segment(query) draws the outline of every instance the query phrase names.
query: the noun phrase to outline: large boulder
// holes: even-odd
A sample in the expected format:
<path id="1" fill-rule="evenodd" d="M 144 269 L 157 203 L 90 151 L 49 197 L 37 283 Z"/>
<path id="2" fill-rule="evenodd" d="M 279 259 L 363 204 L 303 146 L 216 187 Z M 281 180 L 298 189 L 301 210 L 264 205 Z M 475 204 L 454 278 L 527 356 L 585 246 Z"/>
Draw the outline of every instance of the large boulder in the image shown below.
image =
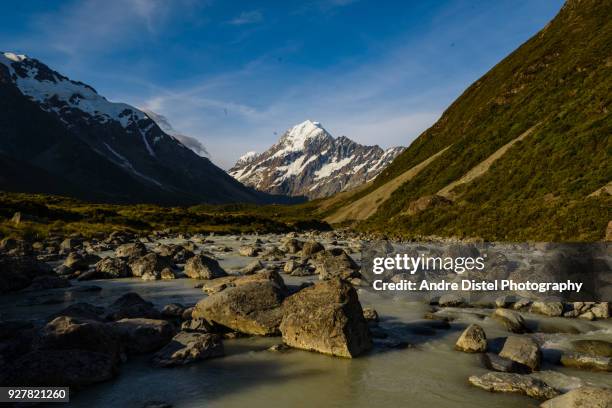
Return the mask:
<path id="1" fill-rule="evenodd" d="M 490 372 L 480 376 L 470 376 L 468 380 L 474 386 L 493 392 L 500 392 L 519 393 L 541 400 L 553 398 L 560 394 L 556 390 L 544 382 L 531 376 L 512 373 Z"/>
<path id="2" fill-rule="evenodd" d="M 155 319 L 160 317 L 160 312 L 155 308 L 151 302 L 146 301 L 136 293 L 130 292 L 123 295 L 109 306 L 106 316 L 107 320 L 117 320 L 127 318 L 148 318 Z"/>
<path id="3" fill-rule="evenodd" d="M 153 359 L 154 364 L 163 367 L 169 367 L 183 365 L 202 360 L 216 357 L 220 357 L 224 355 L 224 348 L 220 337 L 214 334 L 187 332 L 182 331 L 175 335 L 169 343 L 156 353 Z"/>
<path id="4" fill-rule="evenodd" d="M 539 345 L 532 339 L 528 337 L 509 336 L 506 340 L 500 354 L 499 352 L 500 357 L 511 360 L 528 368 L 532 371 L 536 371 L 539 370 L 541 359 L 541 351 Z"/>
<path id="5" fill-rule="evenodd" d="M 111 279 L 128 277 L 130 274 L 130 269 L 126 261 L 120 258 L 116 258 L 106 257 L 96 263 L 95 268 L 95 273 L 91 279 Z"/>
<path id="6" fill-rule="evenodd" d="M 327 279 L 338 278 L 347 279 L 360 277 L 359 267 L 351 257 L 341 248 L 332 248 L 334 249 L 320 251 L 313 257 L 313 261 L 316 267 L 316 272 L 319 276 L 320 279 Z"/>
<path id="7" fill-rule="evenodd" d="M 0 256 L 0 294 L 20 290 L 29 286 L 35 278 L 42 276 L 54 276 L 55 274 L 49 265 L 32 257 L 18 257 Z"/>
<path id="8" fill-rule="evenodd" d="M 599 388 L 590 386 L 583 386 L 572 390 L 564 394 L 544 402 L 539 406 L 542 408 L 607 408 L 612 407 L 612 389 Z"/>
<path id="9" fill-rule="evenodd" d="M 271 281 L 266 280 L 246 283 L 224 289 L 205 298 L 198 302 L 192 314 L 192 319 L 203 319 L 239 332 L 252 335 L 277 335 L 282 317 L 282 311 L 281 307 L 284 296 L 284 291 Z"/>
<path id="10" fill-rule="evenodd" d="M 521 314 L 518 312 L 507 309 L 497 308 L 491 317 L 495 320 L 499 321 L 508 331 L 519 334 L 526 333 L 530 330 L 526 327 L 525 321 Z"/>
<path id="11" fill-rule="evenodd" d="M 153 280 L 160 279 L 162 270 L 173 266 L 170 260 L 155 253 L 150 253 L 134 260 L 129 264 L 132 272 L 132 275 L 136 277 L 140 277 L 145 280 Z"/>
<path id="12" fill-rule="evenodd" d="M 313 240 L 309 240 L 309 241 L 303 243 L 302 247 L 301 252 L 302 257 L 309 257 L 315 254 L 316 253 L 323 251 L 325 249 L 323 245 L 318 242 Z"/>
<path id="13" fill-rule="evenodd" d="M 370 334 L 357 293 L 351 285 L 339 279 L 332 279 L 306 288 L 287 298 L 283 305 L 283 316 L 280 328 L 284 342 L 291 347 L 315 351 L 336 356 L 352 358 L 364 353 L 371 348 L 372 342 Z"/>
<path id="14" fill-rule="evenodd" d="M 158 350 L 170 342 L 175 332 L 172 324 L 165 320 L 137 318 L 131 319 L 122 319 L 110 324 L 112 328 L 119 337 L 126 351 L 132 354 L 142 354 L 152 352 Z"/>
<path id="15" fill-rule="evenodd" d="M 37 348 L 44 350 L 85 350 L 109 354 L 115 362 L 119 362 L 121 349 L 119 339 L 108 325 L 94 320 L 87 320 L 66 316 L 60 316 L 48 323 L 42 330 L 37 341 Z"/>
<path id="16" fill-rule="evenodd" d="M 124 244 L 116 248 L 115 253 L 116 256 L 122 258 L 126 258 L 129 260 L 134 260 L 143 256 L 147 254 L 148 251 L 145 245 L 142 242 L 138 241 L 137 242 Z"/>
<path id="17" fill-rule="evenodd" d="M 219 265 L 218 261 L 203 254 L 199 254 L 190 258 L 185 265 L 185 275 L 193 279 L 205 279 L 207 280 L 227 276 L 227 274 L 223 268 Z"/>
<path id="18" fill-rule="evenodd" d="M 482 352 L 486 351 L 487 346 L 487 342 L 486 335 L 482 327 L 476 324 L 472 324 L 467 327 L 456 342 L 455 347 L 458 350 L 468 352 Z"/>
<path id="19" fill-rule="evenodd" d="M 63 265 L 70 270 L 74 271 L 78 271 L 87 270 L 90 265 L 94 264 L 100 260 L 100 257 L 94 254 L 83 253 L 74 251 L 69 253 L 65 260 L 64 259 Z"/>

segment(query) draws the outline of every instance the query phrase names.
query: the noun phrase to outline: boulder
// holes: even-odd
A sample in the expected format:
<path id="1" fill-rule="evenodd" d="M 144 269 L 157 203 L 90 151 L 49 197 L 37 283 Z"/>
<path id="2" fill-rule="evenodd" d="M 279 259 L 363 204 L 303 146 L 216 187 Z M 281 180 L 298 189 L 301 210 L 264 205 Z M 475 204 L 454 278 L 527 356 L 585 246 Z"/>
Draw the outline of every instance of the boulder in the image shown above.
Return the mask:
<path id="1" fill-rule="evenodd" d="M 38 261 L 35 257 L 20 257 L 0 256 L 0 294 L 20 290 L 26 288 L 32 283 L 33 279 L 42 276 L 54 276 L 55 274 L 50 266 L 43 262 Z"/>
<path id="2" fill-rule="evenodd" d="M 137 259 L 146 255 L 148 251 L 145 245 L 142 242 L 138 241 L 137 242 L 124 244 L 116 248 L 115 253 L 116 257 L 125 258 L 129 260 L 133 260 Z"/>
<path id="3" fill-rule="evenodd" d="M 261 248 L 257 246 L 251 245 L 244 245 L 239 248 L 239 254 L 243 256 L 251 257 L 255 257 L 256 256 L 261 252 Z"/>
<path id="4" fill-rule="evenodd" d="M 309 257 L 315 254 L 324 250 L 325 249 L 323 245 L 318 242 L 313 240 L 309 240 L 309 241 L 303 243 L 302 247 L 301 252 L 302 257 Z"/>
<path id="5" fill-rule="evenodd" d="M 117 320 L 127 318 L 148 318 L 155 319 L 160 317 L 159 311 L 155 309 L 152 303 L 145 300 L 136 293 L 130 292 L 123 295 L 110 305 L 106 316 L 107 320 Z"/>
<path id="6" fill-rule="evenodd" d="M 364 353 L 372 347 L 372 342 L 370 334 L 356 290 L 349 284 L 339 279 L 332 279 L 306 288 L 288 297 L 283 304 L 283 316 L 280 328 L 284 342 L 291 347 L 319 352 L 336 356 L 352 358 Z"/>
<path id="7" fill-rule="evenodd" d="M 122 278 L 130 276 L 130 269 L 126 261 L 120 258 L 115 258 L 107 257 L 96 263 L 95 268 L 95 275 L 93 275 L 92 279 L 109 279 Z"/>
<path id="8" fill-rule="evenodd" d="M 529 331 L 526 326 L 524 319 L 520 313 L 509 309 L 497 308 L 491 317 L 496 320 L 502 323 L 507 330 L 513 333 L 519 333 L 517 334 L 526 333 Z"/>
<path id="9" fill-rule="evenodd" d="M 249 275 L 257 272 L 261 270 L 265 269 L 265 267 L 263 263 L 259 260 L 254 260 L 240 270 L 241 273 L 245 275 Z"/>
<path id="10" fill-rule="evenodd" d="M 476 324 L 471 324 L 466 328 L 457 341 L 455 345 L 455 349 L 466 352 L 482 352 L 486 351 L 487 346 L 487 342 L 486 335 L 482 327 Z"/>
<path id="11" fill-rule="evenodd" d="M 528 337 L 513 336 L 509 336 L 506 340 L 500 354 L 499 352 L 500 357 L 508 359 L 528 367 L 531 371 L 535 371 L 539 370 L 541 359 L 541 353 L 539 345 L 532 339 Z"/>
<path id="12" fill-rule="evenodd" d="M 132 318 L 130 319 L 122 319 L 110 324 L 112 328 L 119 337 L 126 351 L 132 354 L 143 354 L 158 350 L 164 346 L 171 340 L 174 335 L 174 328 L 172 324 L 167 321 L 163 320 L 140 318 Z"/>
<path id="13" fill-rule="evenodd" d="M 81 270 L 87 270 L 90 265 L 94 264 L 100 260 L 100 257 L 94 254 L 83 254 L 74 251 L 69 253 L 66 259 L 64 260 L 63 265 L 67 268 L 73 271 Z"/>
<path id="14" fill-rule="evenodd" d="M 291 254 L 295 254 L 302 250 L 304 243 L 294 238 L 290 238 L 283 243 L 282 248 L 286 252 Z"/>
<path id="15" fill-rule="evenodd" d="M 219 265 L 218 261 L 203 254 L 198 254 L 189 259 L 185 265 L 185 275 L 193 279 L 205 279 L 207 280 L 227 276 L 227 274 L 223 268 Z"/>
<path id="16" fill-rule="evenodd" d="M 530 308 L 530 312 L 540 314 L 551 317 L 555 317 L 563 315 L 563 304 L 560 302 L 544 302 L 536 301 L 532 303 Z"/>
<path id="17" fill-rule="evenodd" d="M 105 310 L 104 308 L 99 306 L 95 306 L 91 304 L 83 302 L 78 302 L 80 303 L 75 303 L 56 313 L 50 316 L 48 319 L 50 321 L 60 316 L 70 317 L 78 319 L 85 320 L 104 321 L 103 315 Z"/>
<path id="18" fill-rule="evenodd" d="M 319 279 L 328 279 L 337 278 L 348 279 L 361 277 L 359 271 L 359 267 L 351 257 L 341 248 L 334 248 L 329 250 L 324 250 L 317 252 L 313 259 L 313 261 L 316 267 L 315 273 L 319 274 Z"/>
<path id="19" fill-rule="evenodd" d="M 612 406 L 612 390 L 608 389 L 589 386 L 583 386 L 572 390 L 564 394 L 544 402 L 539 406 L 542 408 L 608 408 Z"/>
<path id="20" fill-rule="evenodd" d="M 94 320 L 86 320 L 78 318 L 66 316 L 59 316 L 50 322 L 42 329 L 36 344 L 37 348 L 43 350 L 87 350 L 101 353 L 105 353 L 112 357 L 114 362 L 118 363 L 120 359 L 120 351 L 121 351 L 119 339 L 107 324 Z"/>
<path id="21" fill-rule="evenodd" d="M 573 347 L 577 352 L 598 356 L 609 357 L 612 357 L 612 342 L 601 340 L 576 340 L 571 342 Z"/>
<path id="22" fill-rule="evenodd" d="M 175 279 L 176 277 L 176 275 L 174 271 L 170 268 L 164 268 L 160 273 L 160 278 L 163 280 L 168 280 Z"/>
<path id="23" fill-rule="evenodd" d="M 480 376 L 470 376 L 468 380 L 471 384 L 475 386 L 491 392 L 499 392 L 520 393 L 538 399 L 550 399 L 555 397 L 560 394 L 553 388 L 544 382 L 531 376 L 512 373 L 490 372 Z"/>
<path id="24" fill-rule="evenodd" d="M 280 289 L 282 293 L 286 294 L 287 290 L 284 281 L 280 275 L 276 270 L 266 270 L 249 275 L 239 276 L 234 275 L 218 278 L 205 283 L 202 287 L 203 291 L 210 294 L 219 292 L 224 289 L 238 286 L 255 282 L 271 282 Z"/>
<path id="25" fill-rule="evenodd" d="M 211 358 L 224 356 L 224 351 L 222 341 L 219 336 L 214 334 L 186 332 L 179 332 L 169 343 L 156 353 L 153 359 L 154 364 L 163 367 L 169 367 L 188 364 L 194 362 Z"/>
<path id="26" fill-rule="evenodd" d="M 159 279 L 161 275 L 161 271 L 166 268 L 173 266 L 169 259 L 152 252 L 146 255 L 131 261 L 129 265 L 133 276 L 148 279 Z"/>
<path id="27" fill-rule="evenodd" d="M 502 357 L 494 353 L 484 353 L 483 356 L 483 362 L 486 367 L 491 370 L 502 372 L 523 373 L 529 373 L 529 369 L 524 366 L 513 361 Z"/>
<path id="28" fill-rule="evenodd" d="M 612 358 L 610 357 L 599 356 L 581 353 L 570 352 L 566 352 L 562 354 L 560 361 L 563 366 L 580 369 L 611 372 L 612 370 Z"/>
<path id="29" fill-rule="evenodd" d="M 282 304 L 284 293 L 274 282 L 266 281 L 243 283 L 239 285 L 222 290 L 203 299 L 197 303 L 192 314 L 193 319 L 203 319 L 239 332 L 252 335 L 277 335 L 279 331 L 279 325 L 282 318 Z"/>

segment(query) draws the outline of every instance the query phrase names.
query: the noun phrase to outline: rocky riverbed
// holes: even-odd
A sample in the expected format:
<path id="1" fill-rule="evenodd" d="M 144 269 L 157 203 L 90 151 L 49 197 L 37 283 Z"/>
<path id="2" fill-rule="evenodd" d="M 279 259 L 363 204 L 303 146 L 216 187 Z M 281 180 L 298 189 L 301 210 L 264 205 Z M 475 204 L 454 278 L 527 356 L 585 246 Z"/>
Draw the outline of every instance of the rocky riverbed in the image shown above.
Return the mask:
<path id="1" fill-rule="evenodd" d="M 77 237 L 55 237 L 42 242 L 4 240 L 1 245 L 0 270 L 1 312 L 0 335 L 2 385 L 69 384 L 73 390 L 71 406 L 180 407 L 223 406 L 313 406 L 357 407 L 374 405 L 464 407 L 580 406 L 580 400 L 612 404 L 612 323 L 608 304 L 535 304 L 519 298 L 476 307 L 448 297 L 432 305 L 371 291 L 359 271 L 361 240 L 347 234 L 333 233 L 245 236 L 173 236 L 161 233 L 143 238 L 120 233 L 90 241 Z"/>

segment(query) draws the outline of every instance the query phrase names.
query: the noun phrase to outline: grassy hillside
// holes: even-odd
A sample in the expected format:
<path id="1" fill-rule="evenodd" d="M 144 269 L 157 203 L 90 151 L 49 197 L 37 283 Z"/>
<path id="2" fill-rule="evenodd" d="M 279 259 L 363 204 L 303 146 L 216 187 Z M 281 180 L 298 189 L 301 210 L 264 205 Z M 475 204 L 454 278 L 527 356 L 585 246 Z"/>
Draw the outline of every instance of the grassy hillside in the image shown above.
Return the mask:
<path id="1" fill-rule="evenodd" d="M 597 240 L 603 238 L 611 215 L 612 201 L 608 193 L 591 195 L 612 180 L 612 119 L 610 115 L 612 89 L 612 1 L 570 0 L 551 23 L 472 85 L 449 107 L 436 124 L 426 131 L 369 186 L 336 202 L 325 211 L 329 217 L 356 200 L 365 197 L 443 149 L 448 148 L 415 176 L 399 186 L 378 208 L 375 214 L 359 224 L 360 229 L 404 236 L 435 235 L 483 238 L 493 240 Z M 483 174 L 451 190 L 452 201 L 430 199 L 489 158 L 492 163 Z M 512 145 L 494 161 L 490 159 L 497 150 L 532 128 L 532 132 Z"/>

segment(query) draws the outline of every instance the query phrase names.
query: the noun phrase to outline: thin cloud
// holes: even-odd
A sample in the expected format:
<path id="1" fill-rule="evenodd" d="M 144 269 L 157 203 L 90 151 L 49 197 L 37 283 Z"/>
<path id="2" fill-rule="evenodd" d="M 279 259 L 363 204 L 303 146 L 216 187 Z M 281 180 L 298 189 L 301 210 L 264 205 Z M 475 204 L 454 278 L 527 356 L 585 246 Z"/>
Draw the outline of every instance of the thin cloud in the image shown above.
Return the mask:
<path id="1" fill-rule="evenodd" d="M 239 16 L 229 21 L 229 24 L 238 26 L 241 25 L 254 24 L 259 23 L 263 21 L 263 14 L 259 11 L 255 10 L 255 11 L 242 12 Z"/>

